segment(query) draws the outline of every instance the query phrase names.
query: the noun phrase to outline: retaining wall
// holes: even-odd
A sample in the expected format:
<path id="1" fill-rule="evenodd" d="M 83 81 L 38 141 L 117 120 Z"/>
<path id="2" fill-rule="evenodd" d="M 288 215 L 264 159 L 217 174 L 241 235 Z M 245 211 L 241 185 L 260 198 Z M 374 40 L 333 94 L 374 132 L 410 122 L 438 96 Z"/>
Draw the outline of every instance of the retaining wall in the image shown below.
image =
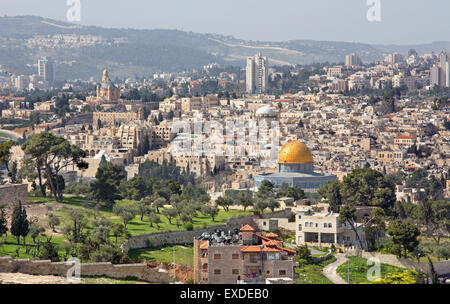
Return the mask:
<path id="1" fill-rule="evenodd" d="M 135 277 L 140 280 L 152 283 L 158 283 L 167 284 L 169 281 L 169 274 L 166 270 L 158 268 L 151 268 L 144 264 L 133 264 L 113 265 L 109 263 L 81 263 L 81 276 L 105 276 L 118 279 L 124 279 L 128 277 Z M 65 277 L 68 271 L 73 265 L 67 265 L 66 262 L 52 262 L 48 260 L 31 261 L 28 259 L 13 259 L 10 257 L 0 257 L 0 272 L 9 273 L 20 273 L 34 275 L 52 275 Z"/>

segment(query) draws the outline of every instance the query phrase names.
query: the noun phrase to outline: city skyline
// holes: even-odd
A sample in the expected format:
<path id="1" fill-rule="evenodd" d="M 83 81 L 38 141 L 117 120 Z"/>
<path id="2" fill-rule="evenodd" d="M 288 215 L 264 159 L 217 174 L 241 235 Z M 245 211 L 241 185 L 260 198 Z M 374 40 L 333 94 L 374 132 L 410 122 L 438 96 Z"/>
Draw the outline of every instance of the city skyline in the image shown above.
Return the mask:
<path id="1" fill-rule="evenodd" d="M 106 2 L 102 0 L 96 1 L 81 1 L 81 11 L 79 24 L 118 28 L 155 29 L 175 29 L 203 33 L 210 33 L 233 36 L 240 39 L 266 41 L 307 40 L 341 41 L 377 44 L 400 44 L 404 45 L 448 40 L 446 33 L 450 27 L 450 22 L 444 13 L 450 10 L 450 2 L 433 3 L 433 7 L 422 0 L 381 1 L 381 22 L 370 22 L 367 18 L 369 7 L 365 1 L 357 0 L 346 1 L 347 5 L 329 0 L 318 3 L 285 1 L 275 4 L 264 1 L 257 6 L 251 1 L 239 4 L 239 11 L 234 4 L 224 6 L 210 1 L 198 0 L 198 5 L 193 6 L 187 3 L 172 1 L 168 3 L 139 3 L 133 0 L 108 6 L 108 10 L 104 10 Z M 8 0 L 3 3 L 1 15 L 35 15 L 67 21 L 66 15 L 70 7 L 64 1 L 48 0 L 44 3 L 27 0 Z M 437 19 L 441 25 L 430 30 L 429 24 L 433 24 Z M 414 32 L 414 35 L 405 35 L 405 32 Z M 233 22 L 228 21 L 232 14 Z M 174 5 L 180 9 L 173 10 Z M 260 17 L 251 19 L 252 15 Z"/>

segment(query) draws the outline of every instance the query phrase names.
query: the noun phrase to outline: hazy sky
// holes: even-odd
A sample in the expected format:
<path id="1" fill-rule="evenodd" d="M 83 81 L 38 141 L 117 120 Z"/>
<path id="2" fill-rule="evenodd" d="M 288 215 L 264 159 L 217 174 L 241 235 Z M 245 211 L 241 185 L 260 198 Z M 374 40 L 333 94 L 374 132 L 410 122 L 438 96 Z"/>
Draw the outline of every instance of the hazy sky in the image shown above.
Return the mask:
<path id="1" fill-rule="evenodd" d="M 379 0 L 381 4 L 381 22 L 369 22 L 366 17 L 369 7 L 366 0 L 163 0 L 79 0 L 81 4 L 81 24 L 111 27 L 123 27 L 144 29 L 177 29 L 202 33 L 214 33 L 228 35 L 247 40 L 266 40 L 275 41 L 299 39 L 325 40 L 393 44 L 408 44 L 450 40 L 450 0 Z M 68 9 L 67 2 L 72 0 L 0 0 L 0 15 L 36 15 L 65 21 Z"/>

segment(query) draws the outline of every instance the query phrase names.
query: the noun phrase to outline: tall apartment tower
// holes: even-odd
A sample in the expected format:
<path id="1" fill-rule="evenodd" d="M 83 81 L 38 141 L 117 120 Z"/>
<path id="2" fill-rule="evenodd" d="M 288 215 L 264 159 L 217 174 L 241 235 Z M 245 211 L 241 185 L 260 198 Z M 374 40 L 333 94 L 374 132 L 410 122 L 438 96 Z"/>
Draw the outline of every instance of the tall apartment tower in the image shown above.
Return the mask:
<path id="1" fill-rule="evenodd" d="M 246 76 L 246 90 L 248 94 L 257 93 L 259 94 L 267 92 L 268 80 L 268 57 L 263 56 L 259 53 L 253 57 L 247 57 Z"/>
<path id="2" fill-rule="evenodd" d="M 354 53 L 351 54 L 346 56 L 345 63 L 346 66 L 358 66 L 362 65 L 362 61 L 359 56 L 358 56 Z"/>
<path id="3" fill-rule="evenodd" d="M 449 86 L 448 71 L 447 65 L 450 60 L 450 54 L 442 52 L 441 53 L 439 57 L 440 61 L 439 66 L 440 64 L 441 80 L 440 86 L 443 87 L 447 87 Z"/>
<path id="4" fill-rule="evenodd" d="M 394 64 L 402 62 L 404 59 L 402 55 L 396 52 L 390 54 L 385 57 L 384 61 L 389 64 Z"/>
<path id="5" fill-rule="evenodd" d="M 447 61 L 445 65 L 446 69 L 445 77 L 446 77 L 445 85 L 446 87 L 450 87 L 450 60 L 448 61 Z"/>
<path id="6" fill-rule="evenodd" d="M 430 84 L 432 87 L 436 85 L 440 87 L 450 87 L 450 54 L 442 52 L 439 56 L 439 63 L 433 66 L 431 70 L 431 75 Z"/>
<path id="7" fill-rule="evenodd" d="M 38 75 L 43 78 L 43 80 L 49 83 L 52 83 L 55 79 L 55 70 L 53 61 L 48 57 L 41 57 L 38 61 Z"/>
<path id="8" fill-rule="evenodd" d="M 431 87 L 437 86 L 441 86 L 441 71 L 440 67 L 436 66 L 434 66 L 431 68 L 430 83 Z"/>

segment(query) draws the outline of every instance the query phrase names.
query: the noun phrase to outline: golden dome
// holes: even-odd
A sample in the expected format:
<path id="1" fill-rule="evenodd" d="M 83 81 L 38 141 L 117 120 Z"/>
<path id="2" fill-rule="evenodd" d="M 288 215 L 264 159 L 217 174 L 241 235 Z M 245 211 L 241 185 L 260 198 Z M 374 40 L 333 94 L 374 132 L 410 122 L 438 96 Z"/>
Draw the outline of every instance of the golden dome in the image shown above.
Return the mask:
<path id="1" fill-rule="evenodd" d="M 312 154 L 306 145 L 296 140 L 290 142 L 283 146 L 279 153 L 279 157 L 278 162 L 280 164 L 288 164 L 309 163 L 313 163 L 313 159 Z"/>

